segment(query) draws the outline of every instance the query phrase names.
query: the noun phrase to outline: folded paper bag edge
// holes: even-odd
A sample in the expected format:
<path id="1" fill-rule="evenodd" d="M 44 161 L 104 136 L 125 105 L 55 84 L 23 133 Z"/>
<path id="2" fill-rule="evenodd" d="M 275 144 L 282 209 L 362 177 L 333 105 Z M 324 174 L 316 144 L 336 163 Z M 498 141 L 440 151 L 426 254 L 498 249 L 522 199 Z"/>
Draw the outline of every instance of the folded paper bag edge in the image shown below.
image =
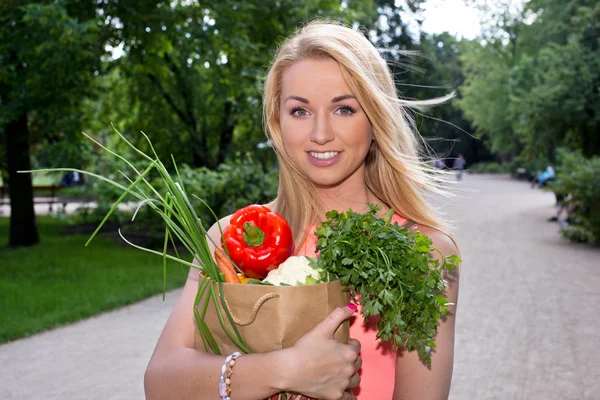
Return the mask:
<path id="1" fill-rule="evenodd" d="M 243 340 L 252 352 L 265 352 L 290 347 L 301 337 L 312 329 L 337 307 L 348 305 L 349 295 L 338 280 L 314 285 L 292 286 L 246 285 L 222 283 L 224 294 L 231 313 L 238 321 L 244 322 L 252 316 L 252 311 L 258 300 L 271 293 L 279 296 L 270 296 L 261 303 L 252 322 L 245 326 L 240 325 L 236 326 Z M 223 330 L 218 319 L 211 299 L 205 321 L 223 354 L 239 350 Z M 349 339 L 349 324 L 347 320 L 336 330 L 335 338 L 342 343 L 347 343 Z M 205 351 L 197 329 L 196 329 L 195 349 Z M 219 284 L 213 282 L 213 286 L 219 298 Z M 204 302 L 202 299 L 198 305 L 199 312 L 203 309 Z M 226 326 L 232 330 L 230 322 L 226 317 Z M 219 307 L 223 310 L 220 300 Z"/>

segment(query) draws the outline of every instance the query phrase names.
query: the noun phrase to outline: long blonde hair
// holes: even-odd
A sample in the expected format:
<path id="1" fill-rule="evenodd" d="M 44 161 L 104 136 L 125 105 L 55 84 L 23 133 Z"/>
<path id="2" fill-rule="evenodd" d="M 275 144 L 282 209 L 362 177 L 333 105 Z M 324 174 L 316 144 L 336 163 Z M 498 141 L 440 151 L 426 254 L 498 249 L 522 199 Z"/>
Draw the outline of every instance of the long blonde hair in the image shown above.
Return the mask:
<path id="1" fill-rule="evenodd" d="M 414 128 L 405 107 L 420 106 L 428 102 L 412 103 L 398 98 L 392 73 L 374 46 L 360 33 L 335 22 L 313 21 L 301 28 L 280 46 L 266 77 L 263 105 L 265 132 L 274 145 L 278 160 L 280 173 L 278 194 L 273 204 L 274 211 L 283 215 L 290 223 L 297 244 L 305 239 L 305 229 L 315 223 L 321 206 L 316 198 L 314 185 L 284 151 L 279 119 L 282 74 L 294 63 L 308 59 L 333 59 L 339 64 L 343 77 L 351 92 L 357 99 L 372 124 L 374 141 L 366 160 L 366 184 L 373 194 L 396 212 L 418 224 L 448 232 L 448 228 L 437 211 L 424 198 L 426 192 L 440 192 L 440 180 L 420 158 L 424 149 L 422 140 Z"/>

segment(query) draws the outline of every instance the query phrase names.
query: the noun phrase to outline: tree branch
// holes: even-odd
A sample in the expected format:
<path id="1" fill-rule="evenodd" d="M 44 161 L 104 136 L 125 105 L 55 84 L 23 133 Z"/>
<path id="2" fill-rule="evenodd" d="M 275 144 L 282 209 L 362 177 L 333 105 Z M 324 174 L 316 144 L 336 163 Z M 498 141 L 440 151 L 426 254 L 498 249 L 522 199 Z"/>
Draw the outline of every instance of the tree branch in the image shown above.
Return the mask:
<path id="1" fill-rule="evenodd" d="M 180 110 L 174 100 L 171 96 L 162 85 L 156 76 L 151 73 L 147 73 L 148 78 L 154 83 L 166 101 L 173 110 L 181 120 L 185 124 L 189 126 L 190 122 L 184 112 Z"/>
<path id="2" fill-rule="evenodd" d="M 189 124 L 193 127 L 193 133 L 197 134 L 197 122 L 195 117 L 194 110 L 193 94 L 190 92 L 189 87 L 182 78 L 182 74 L 180 69 L 166 52 L 163 57 L 169 68 L 174 75 L 181 94 L 184 100 L 185 110 L 188 117 Z"/>

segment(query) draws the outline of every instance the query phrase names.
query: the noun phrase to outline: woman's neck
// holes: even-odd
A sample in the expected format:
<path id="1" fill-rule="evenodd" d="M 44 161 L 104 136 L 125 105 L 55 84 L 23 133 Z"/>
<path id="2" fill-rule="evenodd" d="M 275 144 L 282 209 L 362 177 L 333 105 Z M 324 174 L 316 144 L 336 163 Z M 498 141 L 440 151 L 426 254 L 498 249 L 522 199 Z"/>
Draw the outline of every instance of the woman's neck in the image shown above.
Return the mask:
<path id="1" fill-rule="evenodd" d="M 324 209 L 319 214 L 319 219 L 324 219 L 326 211 L 335 210 L 341 212 L 345 212 L 349 210 L 360 213 L 367 211 L 369 204 L 377 204 L 383 207 L 383 211 L 387 211 L 386 205 L 372 193 L 364 183 L 360 184 L 352 184 L 348 182 L 334 187 L 324 187 L 316 188 L 318 198 Z"/>

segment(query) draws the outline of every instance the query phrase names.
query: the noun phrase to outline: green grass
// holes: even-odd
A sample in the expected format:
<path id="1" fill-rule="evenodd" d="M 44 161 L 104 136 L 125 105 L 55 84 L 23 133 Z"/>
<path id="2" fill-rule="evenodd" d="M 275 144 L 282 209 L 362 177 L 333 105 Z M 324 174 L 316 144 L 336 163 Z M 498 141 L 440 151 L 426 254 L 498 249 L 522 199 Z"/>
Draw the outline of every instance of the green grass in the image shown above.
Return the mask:
<path id="1" fill-rule="evenodd" d="M 162 258 L 129 247 L 117 245 L 113 239 L 97 236 L 88 247 L 83 246 L 89 236 L 61 236 L 60 232 L 66 223 L 50 217 L 37 217 L 41 241 L 39 245 L 28 248 L 11 249 L 7 247 L 9 222 L 7 218 L 0 218 L 0 322 L 0 343 L 7 342 L 135 302 L 161 292 L 163 287 Z M 187 275 L 188 268 L 172 261 L 168 266 L 167 288 L 171 289 L 182 286 Z"/>
<path id="2" fill-rule="evenodd" d="M 61 177 L 59 176 L 55 176 L 43 174 L 33 174 L 32 177 L 32 184 L 35 186 L 46 186 L 53 185 L 53 184 L 57 185 L 60 183 Z"/>
<path id="3" fill-rule="evenodd" d="M 61 180 L 61 176 L 57 174 L 51 174 L 37 173 L 32 175 L 32 184 L 35 186 L 42 186 L 59 185 Z M 4 180 L 0 176 L 0 185 L 8 184 L 8 182 Z"/>

